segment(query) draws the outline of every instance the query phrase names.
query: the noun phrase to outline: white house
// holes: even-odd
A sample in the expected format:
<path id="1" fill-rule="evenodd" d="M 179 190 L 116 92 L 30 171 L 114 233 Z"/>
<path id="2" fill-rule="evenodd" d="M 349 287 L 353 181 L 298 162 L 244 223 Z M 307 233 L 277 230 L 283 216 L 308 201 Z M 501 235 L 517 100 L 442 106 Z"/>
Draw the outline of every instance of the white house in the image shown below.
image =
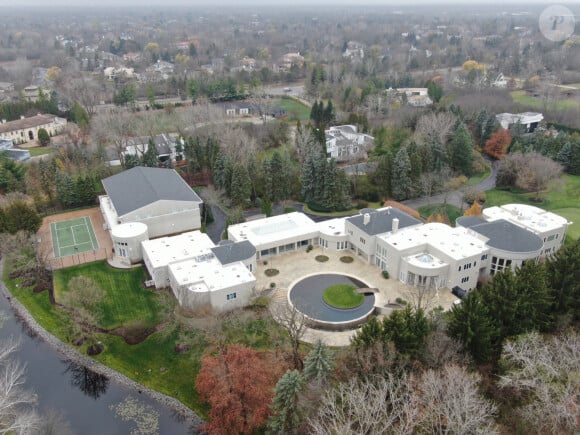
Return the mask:
<path id="1" fill-rule="evenodd" d="M 8 121 L 2 120 L 0 127 L 0 138 L 11 140 L 16 144 L 21 144 L 38 139 L 38 130 L 43 129 L 51 136 L 55 136 L 61 134 L 64 130 L 67 124 L 67 120 L 54 115 L 44 114 L 38 114 L 38 115 L 26 118 L 22 116 L 20 120 Z"/>
<path id="2" fill-rule="evenodd" d="M 338 161 L 344 161 L 353 159 L 366 158 L 366 151 L 374 145 L 374 137 L 369 135 L 357 132 L 357 127 L 353 125 L 342 125 L 340 126 L 334 126 L 325 131 L 326 149 L 328 159 L 333 158 Z"/>
<path id="3" fill-rule="evenodd" d="M 188 186 L 175 170 L 158 168 L 135 167 L 102 180 L 103 185 L 107 194 L 99 197 L 101 211 L 105 219 L 107 229 L 111 230 L 119 224 L 131 222 L 140 222 L 146 224 L 149 238 L 155 238 L 201 228 L 201 207 L 203 203 L 196 193 Z"/>
<path id="4" fill-rule="evenodd" d="M 526 133 L 532 133 L 536 129 L 539 124 L 544 118 L 542 113 L 532 112 L 526 112 L 517 114 L 505 113 L 497 114 L 496 117 L 502 128 L 509 129 L 511 126 L 520 123 L 524 128 Z"/>

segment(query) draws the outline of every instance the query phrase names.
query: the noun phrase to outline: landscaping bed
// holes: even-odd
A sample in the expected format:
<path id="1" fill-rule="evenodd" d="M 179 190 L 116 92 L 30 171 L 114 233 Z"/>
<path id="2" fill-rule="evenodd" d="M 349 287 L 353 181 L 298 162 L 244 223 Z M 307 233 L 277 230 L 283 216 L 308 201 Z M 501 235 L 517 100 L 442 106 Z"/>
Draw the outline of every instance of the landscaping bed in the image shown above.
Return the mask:
<path id="1" fill-rule="evenodd" d="M 356 293 L 356 287 L 346 284 L 336 284 L 325 289 L 322 296 L 324 301 L 329 305 L 335 308 L 344 309 L 356 308 L 361 305 L 364 300 L 364 295 Z"/>

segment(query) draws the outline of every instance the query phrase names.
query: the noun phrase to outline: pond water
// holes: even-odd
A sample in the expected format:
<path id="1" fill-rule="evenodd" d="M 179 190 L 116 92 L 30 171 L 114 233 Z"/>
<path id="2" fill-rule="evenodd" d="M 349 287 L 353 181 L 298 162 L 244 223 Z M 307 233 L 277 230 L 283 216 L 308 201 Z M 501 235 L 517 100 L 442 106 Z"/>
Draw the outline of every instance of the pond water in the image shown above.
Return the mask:
<path id="1" fill-rule="evenodd" d="M 363 318 L 374 310 L 375 297 L 374 294 L 366 295 L 362 304 L 353 309 L 345 309 L 335 308 L 325 303 L 322 297 L 324 290 L 330 286 L 340 284 L 346 284 L 355 286 L 357 288 L 366 288 L 369 286 L 361 281 L 349 276 L 340 274 L 319 274 L 304 278 L 296 283 L 290 290 L 290 299 L 292 303 L 297 309 L 310 318 L 326 322 L 339 324 L 345 322 L 350 322 L 356 319 Z"/>
<path id="2" fill-rule="evenodd" d="M 141 394 L 104 376 L 95 373 L 66 359 L 52 347 L 37 337 L 15 316 L 9 303 L 4 296 L 0 294 L 0 311 L 4 313 L 6 319 L 0 328 L 0 339 L 14 338 L 20 341 L 20 347 L 13 357 L 26 365 L 26 379 L 25 388 L 33 391 L 38 396 L 38 411 L 43 414 L 50 410 L 58 410 L 68 422 L 74 434 L 91 435 L 125 435 L 133 433 L 146 434 L 190 434 L 196 432 L 186 424 L 179 421 L 170 408 L 161 404 L 145 394 Z M 115 413 L 121 403 L 126 405 L 135 404 L 135 399 L 143 412 L 158 415 L 158 430 L 134 432 L 138 427 L 134 420 L 125 421 Z"/>

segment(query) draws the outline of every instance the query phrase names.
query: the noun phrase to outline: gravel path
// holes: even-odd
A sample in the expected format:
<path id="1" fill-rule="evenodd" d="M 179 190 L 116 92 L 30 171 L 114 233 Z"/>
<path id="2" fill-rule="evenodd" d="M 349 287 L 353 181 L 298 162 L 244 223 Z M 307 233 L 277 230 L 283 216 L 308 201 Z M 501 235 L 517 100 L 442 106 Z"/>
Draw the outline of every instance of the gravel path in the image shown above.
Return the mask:
<path id="1" fill-rule="evenodd" d="M 168 396 L 146 387 L 134 381 L 122 374 L 80 353 L 67 345 L 51 334 L 40 325 L 20 302 L 12 296 L 2 280 L 0 280 L 0 291 L 4 297 L 8 299 L 17 316 L 22 319 L 27 326 L 39 337 L 50 345 L 67 359 L 81 365 L 86 367 L 95 372 L 106 376 L 121 384 L 133 389 L 137 392 L 145 393 L 162 404 L 169 407 L 191 427 L 198 427 L 204 423 L 202 419 L 190 409 L 176 399 Z M 0 277 L 2 273 L 4 264 L 4 259 L 0 259 Z"/>

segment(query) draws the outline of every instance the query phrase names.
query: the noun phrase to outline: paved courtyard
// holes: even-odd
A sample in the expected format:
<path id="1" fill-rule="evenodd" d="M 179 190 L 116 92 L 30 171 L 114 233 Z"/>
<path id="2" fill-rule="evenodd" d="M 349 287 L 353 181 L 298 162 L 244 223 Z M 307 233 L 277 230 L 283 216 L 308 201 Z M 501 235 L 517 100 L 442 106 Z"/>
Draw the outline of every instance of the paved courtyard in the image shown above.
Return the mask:
<path id="1" fill-rule="evenodd" d="M 264 261 L 259 261 L 256 273 L 257 283 L 255 288 L 259 291 L 267 291 L 270 287 L 270 283 L 275 283 L 276 287 L 273 297 L 274 302 L 287 303 L 287 293 L 294 283 L 306 276 L 319 273 L 336 273 L 350 275 L 366 283 L 372 288 L 376 288 L 380 291 L 375 295 L 376 301 L 375 306 L 382 308 L 399 298 L 412 303 L 417 297 L 417 292 L 410 287 L 392 278 L 384 279 L 379 268 L 365 262 L 350 251 L 331 251 L 318 247 L 307 253 L 303 250 L 268 258 Z M 328 345 L 335 346 L 345 346 L 349 344 L 350 338 L 357 330 L 333 331 L 326 331 L 309 328 L 302 340 L 309 342 L 313 342 L 320 339 Z M 427 303 L 432 308 L 440 306 L 449 310 L 455 298 L 448 289 L 443 289 L 431 295 Z M 277 269 L 280 273 L 272 278 L 265 275 L 266 269 Z M 330 259 L 325 262 L 319 262 L 314 258 L 319 255 L 326 255 Z M 344 263 L 339 259 L 344 256 L 350 256 L 355 260 L 351 263 Z"/>

